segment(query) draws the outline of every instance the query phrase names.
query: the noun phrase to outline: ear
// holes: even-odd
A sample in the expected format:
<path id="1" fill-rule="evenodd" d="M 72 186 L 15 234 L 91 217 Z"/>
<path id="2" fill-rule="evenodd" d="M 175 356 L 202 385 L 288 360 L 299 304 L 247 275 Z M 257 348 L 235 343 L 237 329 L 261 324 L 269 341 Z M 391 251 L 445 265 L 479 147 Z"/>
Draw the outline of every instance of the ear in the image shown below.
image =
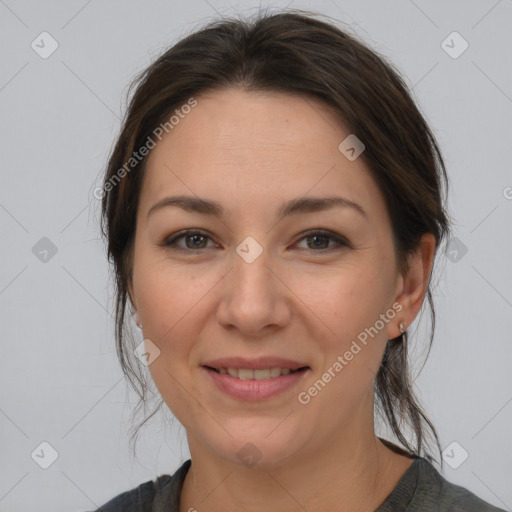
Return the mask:
<path id="1" fill-rule="evenodd" d="M 436 246 L 435 236 L 431 233 L 425 233 L 421 238 L 418 250 L 408 258 L 408 268 L 405 274 L 400 276 L 398 281 L 395 301 L 401 304 L 402 308 L 396 316 L 396 323 L 388 325 L 388 339 L 392 339 L 401 335 L 399 326 L 403 321 L 406 329 L 411 325 L 420 310 L 427 292 L 428 288 Z"/>

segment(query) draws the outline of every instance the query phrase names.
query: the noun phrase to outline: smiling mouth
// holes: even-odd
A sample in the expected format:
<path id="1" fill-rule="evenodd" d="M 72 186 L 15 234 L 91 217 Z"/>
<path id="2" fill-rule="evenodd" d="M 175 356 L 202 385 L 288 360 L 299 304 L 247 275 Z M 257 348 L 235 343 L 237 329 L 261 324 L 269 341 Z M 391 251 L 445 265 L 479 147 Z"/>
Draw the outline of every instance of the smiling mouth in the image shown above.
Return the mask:
<path id="1" fill-rule="evenodd" d="M 226 375 L 243 380 L 268 380 L 295 373 L 300 373 L 309 369 L 309 365 L 293 370 L 289 368 L 273 367 L 275 368 L 259 369 L 255 370 L 251 369 L 237 368 L 216 368 L 208 366 L 204 367 L 208 369 L 220 374 Z"/>

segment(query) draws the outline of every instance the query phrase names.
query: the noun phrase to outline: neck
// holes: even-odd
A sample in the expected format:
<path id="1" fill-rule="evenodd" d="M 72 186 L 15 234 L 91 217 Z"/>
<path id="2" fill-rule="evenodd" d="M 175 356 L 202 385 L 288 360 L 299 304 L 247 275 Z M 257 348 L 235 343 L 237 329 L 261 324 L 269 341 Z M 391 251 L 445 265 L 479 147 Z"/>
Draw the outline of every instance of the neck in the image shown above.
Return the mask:
<path id="1" fill-rule="evenodd" d="M 247 467 L 233 464 L 211 454 L 213 453 L 189 436 L 189 441 L 192 463 L 184 482 L 180 503 L 180 512 L 207 510 L 211 512 L 228 512 L 242 510 L 249 512 L 261 511 L 276 512 L 284 510 L 311 511 L 329 509 L 345 512 L 356 510 L 374 511 L 392 491 L 400 478 L 412 462 L 411 458 L 395 453 L 388 448 L 374 435 L 373 424 L 365 436 L 360 431 L 338 433 L 331 439 L 322 439 L 322 446 L 313 446 L 304 449 L 271 468 Z"/>

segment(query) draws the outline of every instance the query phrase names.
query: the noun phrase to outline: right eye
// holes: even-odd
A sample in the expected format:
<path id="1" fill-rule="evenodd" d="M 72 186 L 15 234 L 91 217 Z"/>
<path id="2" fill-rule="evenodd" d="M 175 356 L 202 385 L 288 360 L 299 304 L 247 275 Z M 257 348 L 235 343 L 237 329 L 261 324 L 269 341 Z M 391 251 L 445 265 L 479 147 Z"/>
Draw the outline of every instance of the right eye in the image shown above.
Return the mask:
<path id="1" fill-rule="evenodd" d="M 202 231 L 198 230 L 185 230 L 171 236 L 171 238 L 166 238 L 164 242 L 161 245 L 167 248 L 181 252 L 197 252 L 198 250 L 207 248 L 207 241 L 212 239 L 209 235 Z M 185 245 L 181 245 L 177 242 L 183 240 Z"/>

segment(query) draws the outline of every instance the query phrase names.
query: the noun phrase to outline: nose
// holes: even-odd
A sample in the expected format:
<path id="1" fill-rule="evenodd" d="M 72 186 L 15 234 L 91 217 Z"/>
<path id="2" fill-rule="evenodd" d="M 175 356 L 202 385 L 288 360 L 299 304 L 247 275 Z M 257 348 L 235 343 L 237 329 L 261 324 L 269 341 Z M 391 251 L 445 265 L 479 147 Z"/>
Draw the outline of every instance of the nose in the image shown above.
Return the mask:
<path id="1" fill-rule="evenodd" d="M 293 293 L 286 285 L 286 277 L 283 269 L 269 260 L 268 251 L 264 250 L 254 261 L 235 254 L 233 261 L 233 267 L 223 280 L 221 292 L 222 297 L 217 310 L 217 320 L 225 328 L 238 330 L 243 337 L 260 337 L 269 331 L 285 327 L 290 322 Z"/>

